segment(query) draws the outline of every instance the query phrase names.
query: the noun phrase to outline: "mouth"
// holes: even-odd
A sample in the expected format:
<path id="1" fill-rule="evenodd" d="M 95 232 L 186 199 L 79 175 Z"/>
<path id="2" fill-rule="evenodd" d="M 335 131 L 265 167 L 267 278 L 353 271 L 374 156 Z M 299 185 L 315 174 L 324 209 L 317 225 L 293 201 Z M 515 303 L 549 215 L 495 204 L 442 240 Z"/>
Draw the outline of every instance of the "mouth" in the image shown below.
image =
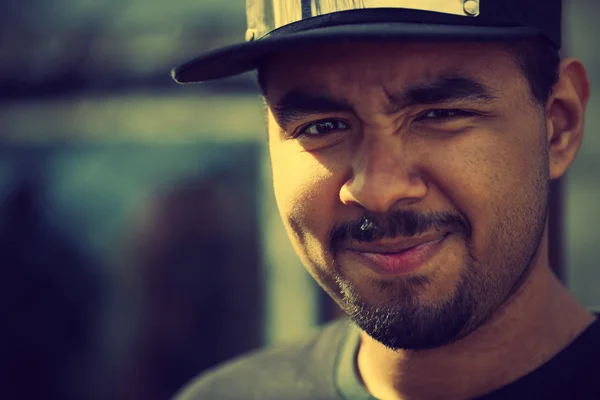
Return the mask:
<path id="1" fill-rule="evenodd" d="M 431 235 L 394 242 L 382 242 L 352 245 L 346 248 L 352 256 L 365 265 L 379 274 L 390 275 L 404 274 L 415 272 L 436 254 L 450 234 L 448 233 L 436 233 L 435 235 Z"/>

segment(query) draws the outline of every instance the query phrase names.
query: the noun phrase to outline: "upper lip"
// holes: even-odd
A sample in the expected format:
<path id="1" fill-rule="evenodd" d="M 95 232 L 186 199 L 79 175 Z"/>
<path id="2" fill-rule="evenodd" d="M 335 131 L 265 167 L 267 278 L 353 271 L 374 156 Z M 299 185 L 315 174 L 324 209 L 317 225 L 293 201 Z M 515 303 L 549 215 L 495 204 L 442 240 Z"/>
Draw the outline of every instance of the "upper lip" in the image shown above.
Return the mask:
<path id="1" fill-rule="evenodd" d="M 423 235 L 424 236 L 398 239 L 391 241 L 381 241 L 370 243 L 353 243 L 345 247 L 349 250 L 364 253 L 398 253 L 423 244 L 440 240 L 444 238 L 448 233 L 436 232 L 435 234 Z"/>

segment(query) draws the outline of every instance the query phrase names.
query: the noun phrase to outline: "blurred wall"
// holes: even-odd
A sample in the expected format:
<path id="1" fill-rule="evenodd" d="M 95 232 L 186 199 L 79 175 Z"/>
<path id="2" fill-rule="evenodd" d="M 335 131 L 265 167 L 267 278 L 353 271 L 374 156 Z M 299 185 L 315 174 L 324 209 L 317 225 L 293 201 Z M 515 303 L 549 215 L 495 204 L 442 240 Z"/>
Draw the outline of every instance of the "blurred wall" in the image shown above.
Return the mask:
<path id="1" fill-rule="evenodd" d="M 4 283 L 15 290 L 4 291 L 7 316 L 16 328 L 0 338 L 5 348 L 33 348 L 32 352 L 2 352 L 0 398 L 95 399 L 165 399 L 197 373 L 221 361 L 254 348 L 299 337 L 318 322 L 316 286 L 293 253 L 275 207 L 264 138 L 264 109 L 250 74 L 211 84 L 178 87 L 168 73 L 173 65 L 201 51 L 243 38 L 245 20 L 243 2 L 180 2 L 175 6 L 159 2 L 135 1 L 94 3 L 62 1 L 52 3 L 29 0 L 16 4 L 0 17 L 0 114 L 0 209 L 15 218 L 0 231 L 3 245 L 15 247 L 15 256 L 0 263 Z M 64 235 L 64 253 L 41 253 L 41 248 L 56 247 L 51 237 Z M 49 272 L 54 279 L 45 292 L 36 288 Z M 7 241 L 16 226 L 23 226 L 24 234 Z M 40 252 L 43 263 L 27 257 L 29 251 Z M 28 198 L 32 208 L 13 212 Z M 27 306 L 18 294 L 22 293 L 36 306 Z M 72 324 L 52 316 L 63 312 Z M 30 189 L 28 181 L 40 182 Z"/>
<path id="2" fill-rule="evenodd" d="M 565 181 L 565 230 L 566 280 L 569 287 L 576 297 L 587 306 L 600 310 L 600 269 L 597 262 L 600 257 L 600 229 L 600 155 L 600 46 L 597 39 L 600 35 L 600 29 L 597 22 L 600 18 L 600 3 L 594 0 L 564 0 L 565 12 L 564 20 L 565 34 L 565 56 L 574 56 L 580 58 L 586 66 L 592 87 L 591 96 L 586 116 L 584 141 L 576 160 L 570 169 Z"/>

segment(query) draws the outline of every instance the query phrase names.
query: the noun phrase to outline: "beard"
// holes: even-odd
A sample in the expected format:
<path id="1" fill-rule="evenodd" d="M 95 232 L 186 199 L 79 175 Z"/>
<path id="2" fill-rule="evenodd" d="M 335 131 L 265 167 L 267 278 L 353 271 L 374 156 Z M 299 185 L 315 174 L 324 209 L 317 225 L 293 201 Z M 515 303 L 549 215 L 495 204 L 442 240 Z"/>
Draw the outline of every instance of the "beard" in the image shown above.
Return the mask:
<path id="1" fill-rule="evenodd" d="M 376 289 L 388 298 L 386 304 L 373 305 L 361 296 L 351 282 L 336 274 L 335 280 L 342 295 L 340 306 L 356 325 L 374 339 L 393 350 L 403 349 L 418 350 L 440 347 L 458 339 L 474 329 L 472 320 L 477 311 L 479 300 L 473 283 L 478 280 L 472 275 L 476 268 L 475 260 L 470 260 L 461 274 L 460 282 L 453 296 L 437 304 L 423 304 L 419 299 L 419 293 L 435 287 L 435 277 L 422 276 L 408 277 L 394 282 L 386 281 L 373 282 Z"/>
<path id="2" fill-rule="evenodd" d="M 361 294 L 357 285 L 345 277 L 339 264 L 334 263 L 333 279 L 337 287 L 337 302 L 354 323 L 371 337 L 392 350 L 424 350 L 443 346 L 461 339 L 479 327 L 515 293 L 530 273 L 544 231 L 547 213 L 547 195 L 513 218 L 509 216 L 499 219 L 489 235 L 487 248 L 491 249 L 484 263 L 475 257 L 471 244 L 471 228 L 464 216 L 454 213 L 440 213 L 421 215 L 408 211 L 401 211 L 382 219 L 372 216 L 333 228 L 330 237 L 330 248 L 335 255 L 336 245 L 348 237 L 358 241 L 375 241 L 385 237 L 409 236 L 427 231 L 433 228 L 439 230 L 448 229 L 464 246 L 463 262 L 453 291 L 441 301 L 425 302 L 422 295 L 436 290 L 442 278 L 439 273 L 445 266 L 438 266 L 431 275 L 400 277 L 393 279 L 370 279 L 369 285 L 384 301 L 373 301 Z M 520 234 L 515 234 L 514 226 L 520 227 Z"/>

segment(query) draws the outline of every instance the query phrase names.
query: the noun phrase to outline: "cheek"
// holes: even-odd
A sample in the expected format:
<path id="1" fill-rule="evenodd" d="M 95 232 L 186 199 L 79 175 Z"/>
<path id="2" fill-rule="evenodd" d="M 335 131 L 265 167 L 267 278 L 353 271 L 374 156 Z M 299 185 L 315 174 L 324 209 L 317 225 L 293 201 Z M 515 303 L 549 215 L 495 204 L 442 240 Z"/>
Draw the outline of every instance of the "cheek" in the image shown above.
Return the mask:
<path id="1" fill-rule="evenodd" d="M 457 138 L 450 144 L 432 154 L 430 158 L 436 162 L 430 167 L 432 177 L 439 188 L 456 209 L 465 214 L 473 228 L 472 244 L 476 252 L 490 245 L 490 238 L 498 233 L 499 226 L 510 220 L 520 220 L 519 215 L 524 213 L 531 214 L 532 203 L 538 208 L 540 204 L 539 198 L 544 195 L 544 170 L 542 145 L 533 132 L 517 132 L 513 130 L 500 132 L 475 132 L 462 138 Z"/>
<path id="2" fill-rule="evenodd" d="M 339 201 L 339 188 L 332 172 L 323 165 L 309 153 L 299 151 L 293 143 L 279 142 L 270 145 L 274 189 L 276 200 L 280 213 L 292 240 L 297 245 L 305 246 L 309 240 L 317 245 L 324 243 L 333 221 L 335 210 Z"/>

